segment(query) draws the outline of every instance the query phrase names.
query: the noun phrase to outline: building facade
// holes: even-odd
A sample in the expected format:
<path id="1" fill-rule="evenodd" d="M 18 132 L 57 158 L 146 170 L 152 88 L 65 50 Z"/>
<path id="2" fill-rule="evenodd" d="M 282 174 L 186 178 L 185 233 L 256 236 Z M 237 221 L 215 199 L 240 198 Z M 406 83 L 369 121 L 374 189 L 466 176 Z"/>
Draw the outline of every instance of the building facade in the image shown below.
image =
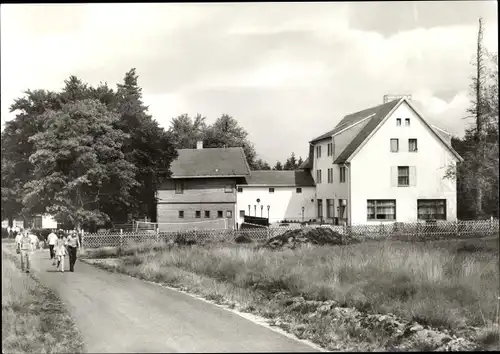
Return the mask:
<path id="1" fill-rule="evenodd" d="M 232 229 L 236 227 L 236 184 L 242 183 L 249 174 L 250 170 L 245 158 L 243 148 L 204 148 L 199 141 L 197 149 L 178 149 L 179 156 L 171 165 L 171 177 L 165 181 L 158 191 L 157 196 L 157 223 L 160 231 L 179 229 L 214 229 L 227 228 Z"/>
<path id="2" fill-rule="evenodd" d="M 451 148 L 450 137 L 444 131 L 428 124 L 407 98 L 403 98 L 345 116 L 335 128 L 310 142 L 310 155 L 301 167 L 311 172 L 316 184 L 316 215 L 328 222 L 335 219 L 351 225 L 390 222 L 414 222 L 428 220 L 441 220 L 452 221 L 456 220 L 456 181 L 445 178 L 446 170 L 456 168 L 456 163 L 463 159 Z"/>
<path id="3" fill-rule="evenodd" d="M 237 222 L 240 226 L 243 223 L 245 215 L 268 218 L 271 223 L 278 222 L 283 220 L 298 221 L 308 221 L 315 218 L 315 211 L 314 207 L 315 193 L 314 181 L 308 171 L 299 170 L 295 171 L 276 171 L 251 171 L 250 176 L 246 178 L 245 183 L 237 184 Z"/>

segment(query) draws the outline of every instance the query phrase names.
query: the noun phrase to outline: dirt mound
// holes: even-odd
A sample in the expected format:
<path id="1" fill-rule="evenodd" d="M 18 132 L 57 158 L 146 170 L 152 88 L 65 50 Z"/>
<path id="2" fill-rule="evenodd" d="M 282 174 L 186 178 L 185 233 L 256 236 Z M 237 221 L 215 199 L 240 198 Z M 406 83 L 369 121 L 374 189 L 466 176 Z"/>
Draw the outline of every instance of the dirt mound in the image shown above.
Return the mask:
<path id="1" fill-rule="evenodd" d="M 292 249 L 303 244 L 324 245 L 341 245 L 353 241 L 328 227 L 305 227 L 299 229 L 289 230 L 282 234 L 269 239 L 264 246 L 264 247 L 272 249 L 278 249 L 287 247 Z"/>

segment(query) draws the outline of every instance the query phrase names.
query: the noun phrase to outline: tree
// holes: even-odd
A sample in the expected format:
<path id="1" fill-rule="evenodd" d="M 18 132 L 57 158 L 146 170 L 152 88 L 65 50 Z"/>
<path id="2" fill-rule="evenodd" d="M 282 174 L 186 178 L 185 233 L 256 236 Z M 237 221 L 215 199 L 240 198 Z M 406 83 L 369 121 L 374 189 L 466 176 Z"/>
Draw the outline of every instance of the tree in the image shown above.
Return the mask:
<path id="1" fill-rule="evenodd" d="M 206 117 L 199 114 L 193 119 L 186 114 L 173 118 L 169 129 L 169 133 L 171 136 L 172 142 L 176 148 L 183 149 L 191 149 L 196 147 L 196 142 L 204 139 L 205 131 L 207 127 L 206 122 L 205 124 Z"/>
<path id="2" fill-rule="evenodd" d="M 22 200 L 24 195 L 23 188 L 24 184 L 30 180 L 33 172 L 33 166 L 29 161 L 29 157 L 34 151 L 33 143 L 28 138 L 41 131 L 44 122 L 40 115 L 48 109 L 59 109 L 61 105 L 60 98 L 56 93 L 45 90 L 27 90 L 21 98 L 16 99 L 10 108 L 10 112 L 18 111 L 15 118 L 5 123 L 5 128 L 1 135 L 2 143 L 1 147 L 2 161 L 2 217 L 8 218 L 10 226 L 12 226 L 13 219 L 19 216 L 25 218 L 29 215 L 22 214 L 23 206 Z"/>
<path id="3" fill-rule="evenodd" d="M 271 168 L 269 164 L 260 158 L 256 160 L 254 164 L 255 170 L 271 170 Z"/>
<path id="4" fill-rule="evenodd" d="M 221 115 L 214 123 L 205 129 L 204 140 L 204 144 L 209 148 L 232 147 L 242 147 L 244 151 L 246 159 L 251 169 L 256 169 L 255 161 L 256 153 L 253 144 L 247 139 L 248 135 L 244 128 L 242 128 L 234 118 L 226 114 Z"/>
<path id="5" fill-rule="evenodd" d="M 277 161 L 274 167 L 273 166 L 273 170 L 283 170 L 283 166 L 282 166 L 281 162 Z"/>
<path id="6" fill-rule="evenodd" d="M 114 205 L 110 205 L 111 209 L 108 209 L 108 213 L 113 214 L 115 220 L 128 221 L 130 217 L 137 218 L 148 217 L 152 220 L 156 220 L 156 193 L 164 179 L 169 175 L 169 168 L 172 161 L 177 157 L 177 153 L 172 142 L 172 137 L 147 113 L 147 109 L 142 100 L 142 90 L 138 85 L 138 76 L 134 68 L 125 74 L 123 84 L 118 85 L 115 102 L 113 101 L 111 92 L 102 86 L 98 92 L 101 98 L 116 105 L 116 109 L 120 117 L 117 127 L 129 136 L 122 145 L 126 160 L 137 167 L 135 178 L 138 183 L 132 190 L 133 203 L 129 205 L 122 205 L 122 208 L 118 208 Z"/>
<path id="7" fill-rule="evenodd" d="M 65 104 L 59 110 L 46 110 L 41 116 L 44 129 L 28 139 L 34 144 L 35 152 L 28 158 L 34 167 L 32 180 L 25 184 L 25 195 L 23 201 L 27 212 L 42 210 L 55 216 L 58 220 L 70 222 L 79 228 L 84 224 L 95 223 L 99 224 L 109 220 L 109 216 L 99 208 L 102 203 L 118 204 L 131 204 L 130 190 L 138 184 L 134 179 L 136 167 L 125 159 L 121 149 L 127 134 L 113 127 L 120 117 L 97 100 L 86 99 Z M 109 193 L 118 185 L 120 193 Z"/>
<path id="8" fill-rule="evenodd" d="M 457 182 L 458 201 L 459 215 L 478 218 L 490 215 L 498 215 L 498 186 L 499 182 L 498 169 L 499 164 L 498 155 L 498 61 L 496 53 L 490 53 L 483 48 L 482 38 L 483 28 L 481 18 L 479 24 L 477 47 L 474 65 L 476 70 L 471 85 L 472 104 L 468 111 L 470 115 L 466 118 L 474 118 L 474 126 L 467 130 L 464 139 L 453 139 L 452 143 L 465 160 L 455 169 L 452 165 L 447 169 L 446 178 L 455 178 Z M 467 203 L 471 205 L 463 205 Z"/>

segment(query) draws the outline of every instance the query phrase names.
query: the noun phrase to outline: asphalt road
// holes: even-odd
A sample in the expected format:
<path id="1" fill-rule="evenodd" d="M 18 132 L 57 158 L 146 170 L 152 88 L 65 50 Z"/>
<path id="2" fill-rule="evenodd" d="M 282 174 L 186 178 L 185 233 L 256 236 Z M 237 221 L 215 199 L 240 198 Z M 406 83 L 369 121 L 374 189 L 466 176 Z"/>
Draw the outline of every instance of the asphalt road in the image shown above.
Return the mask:
<path id="1" fill-rule="evenodd" d="M 67 306 L 81 332 L 88 353 L 192 352 L 311 352 L 316 350 L 306 344 L 292 339 L 241 317 L 234 313 L 179 292 L 165 288 L 123 275 L 107 272 L 78 261 L 75 266 L 75 272 L 58 273 L 49 258 L 49 250 L 40 250 L 33 255 L 32 274 L 54 291 Z M 64 269 L 69 269 L 68 260 Z"/>

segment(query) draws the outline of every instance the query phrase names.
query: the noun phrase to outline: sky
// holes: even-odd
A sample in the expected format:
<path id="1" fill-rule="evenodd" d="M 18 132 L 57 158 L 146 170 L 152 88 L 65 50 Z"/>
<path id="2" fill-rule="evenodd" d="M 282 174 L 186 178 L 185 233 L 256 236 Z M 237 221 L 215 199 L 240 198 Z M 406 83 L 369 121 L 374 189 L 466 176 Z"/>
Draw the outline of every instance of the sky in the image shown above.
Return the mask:
<path id="1" fill-rule="evenodd" d="M 114 87 L 131 68 L 136 68 L 144 100 L 154 118 L 167 130 L 172 118 L 186 113 L 193 117 L 198 113 L 206 116 L 209 124 L 224 113 L 233 116 L 247 130 L 259 156 L 272 165 L 278 160 L 283 161 L 293 152 L 298 156 L 306 157 L 310 140 L 332 129 L 345 115 L 380 104 L 385 94 L 411 94 L 414 102 L 427 121 L 461 137 L 470 121 L 463 119 L 470 104 L 469 87 L 477 35 L 479 17 L 483 17 L 485 46 L 492 51 L 498 51 L 497 1 L 468 1 L 400 2 L 220 3 L 159 3 L 32 5 L 28 4 L 2 4 L 0 10 L 1 42 L 1 123 L 16 116 L 9 112 L 9 106 L 28 89 L 60 90 L 69 76 L 74 75 L 94 86 L 103 81 Z"/>

